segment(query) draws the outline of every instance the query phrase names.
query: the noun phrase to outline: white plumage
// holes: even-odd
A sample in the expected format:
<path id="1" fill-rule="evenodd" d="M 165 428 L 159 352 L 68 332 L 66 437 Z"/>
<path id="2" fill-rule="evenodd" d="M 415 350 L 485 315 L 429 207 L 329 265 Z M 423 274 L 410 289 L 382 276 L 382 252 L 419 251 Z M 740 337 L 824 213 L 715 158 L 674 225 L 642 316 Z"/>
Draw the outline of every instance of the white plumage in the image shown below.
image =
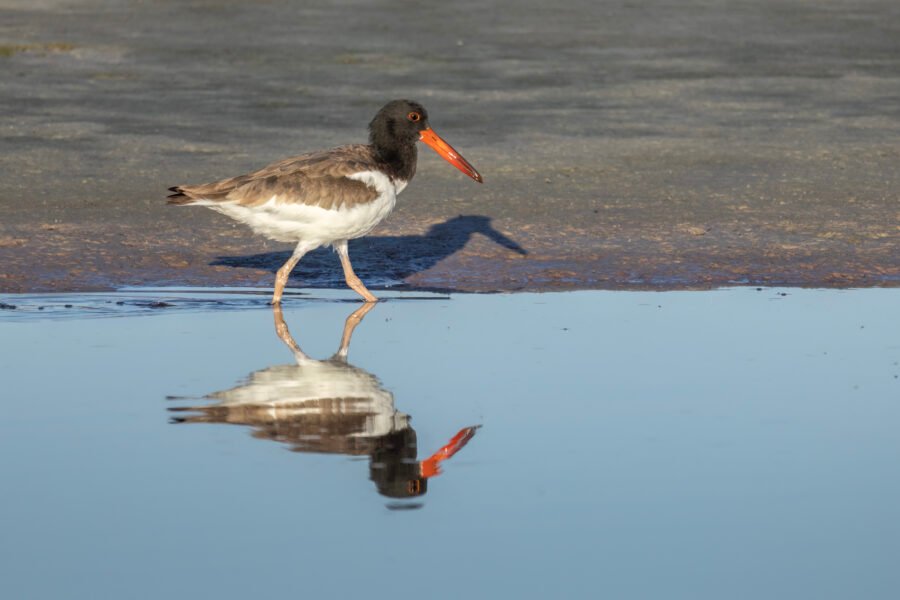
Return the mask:
<path id="1" fill-rule="evenodd" d="M 365 171 L 351 175 L 346 178 L 361 181 L 379 194 L 373 202 L 334 209 L 294 202 L 274 195 L 264 204 L 257 206 L 245 206 L 237 202 L 217 202 L 204 199 L 195 203 L 212 209 L 249 226 L 255 232 L 281 242 L 302 242 L 307 252 L 318 247 L 365 236 L 393 211 L 397 196 L 406 186 L 406 181 L 392 181 L 382 173 L 375 171 Z"/>

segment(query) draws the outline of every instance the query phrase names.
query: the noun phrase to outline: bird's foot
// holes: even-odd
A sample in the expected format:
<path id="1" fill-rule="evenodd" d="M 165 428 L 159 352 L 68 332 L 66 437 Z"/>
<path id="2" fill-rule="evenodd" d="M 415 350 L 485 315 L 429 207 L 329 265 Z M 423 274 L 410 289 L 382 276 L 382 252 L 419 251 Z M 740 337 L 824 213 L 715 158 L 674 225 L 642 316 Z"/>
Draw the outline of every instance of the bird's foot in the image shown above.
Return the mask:
<path id="1" fill-rule="evenodd" d="M 369 291 L 358 277 L 350 278 L 348 276 L 347 281 L 348 286 L 365 299 L 365 302 L 370 303 L 378 302 L 378 298 L 376 297 Z"/>

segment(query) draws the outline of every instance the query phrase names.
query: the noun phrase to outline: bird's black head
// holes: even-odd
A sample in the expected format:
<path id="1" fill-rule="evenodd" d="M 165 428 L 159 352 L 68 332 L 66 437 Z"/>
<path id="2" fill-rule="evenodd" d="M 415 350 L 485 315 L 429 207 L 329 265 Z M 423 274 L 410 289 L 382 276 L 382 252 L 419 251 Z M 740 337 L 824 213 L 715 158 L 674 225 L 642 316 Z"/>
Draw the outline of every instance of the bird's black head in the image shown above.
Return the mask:
<path id="1" fill-rule="evenodd" d="M 417 452 L 416 432 L 408 427 L 379 437 L 375 441 L 375 446 L 370 454 L 370 478 L 376 485 L 378 491 L 381 495 L 392 498 L 410 498 L 424 495 L 427 491 L 427 479 L 420 473 L 420 463 L 416 460 Z"/>
<path id="2" fill-rule="evenodd" d="M 428 128 L 428 116 L 426 110 L 421 104 L 407 100 L 393 100 L 380 109 L 369 125 L 370 141 L 376 149 L 394 151 L 399 146 L 413 146 L 419 139 L 422 131 Z"/>
<path id="3" fill-rule="evenodd" d="M 480 183 L 483 179 L 473 166 L 445 141 L 438 136 L 429 126 L 427 112 L 421 104 L 407 100 L 394 100 L 385 105 L 369 123 L 370 141 L 380 159 L 392 166 L 399 176 L 408 181 L 415 172 L 416 152 L 415 141 L 421 141 L 432 147 L 439 155 L 464 173 Z"/>

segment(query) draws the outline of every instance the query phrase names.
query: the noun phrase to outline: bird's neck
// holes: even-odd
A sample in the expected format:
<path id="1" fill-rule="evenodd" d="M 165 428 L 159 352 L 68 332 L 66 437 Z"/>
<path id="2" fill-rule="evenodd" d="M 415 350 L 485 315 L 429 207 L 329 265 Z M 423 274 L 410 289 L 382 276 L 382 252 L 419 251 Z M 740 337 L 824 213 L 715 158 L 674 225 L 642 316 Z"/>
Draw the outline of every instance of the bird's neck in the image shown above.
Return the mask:
<path id="1" fill-rule="evenodd" d="M 408 182 L 412 179 L 416 171 L 417 157 L 417 147 L 415 142 L 407 144 L 397 144 L 383 145 L 376 143 L 372 144 L 373 149 L 376 160 L 385 167 L 392 179 L 397 179 Z"/>

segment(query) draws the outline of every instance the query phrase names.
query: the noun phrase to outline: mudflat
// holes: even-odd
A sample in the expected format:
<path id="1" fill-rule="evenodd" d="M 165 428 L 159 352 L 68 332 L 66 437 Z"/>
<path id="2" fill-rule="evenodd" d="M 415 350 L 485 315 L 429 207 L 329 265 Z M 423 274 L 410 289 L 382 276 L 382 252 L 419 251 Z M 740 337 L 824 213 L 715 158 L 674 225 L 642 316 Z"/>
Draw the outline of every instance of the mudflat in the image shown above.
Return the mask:
<path id="1" fill-rule="evenodd" d="M 400 197 L 395 213 L 370 237 L 350 243 L 357 273 L 370 285 L 469 291 L 619 288 L 678 289 L 726 285 L 897 286 L 900 282 L 900 4 L 892 0 L 775 1 L 605 2 L 466 1 L 440 5 L 399 2 L 137 2 L 32 0 L 0 3 L 0 169 L 0 292 L 104 290 L 126 285 L 268 285 L 291 246 L 268 241 L 206 209 L 165 206 L 166 187 L 237 175 L 299 152 L 366 140 L 366 124 L 385 101 L 401 96 L 420 101 L 430 110 L 432 126 L 480 170 L 486 181 L 480 187 L 422 147 L 417 177 Z M 331 286 L 342 280 L 338 258 L 325 249 L 304 259 L 293 274 L 294 285 Z"/>

